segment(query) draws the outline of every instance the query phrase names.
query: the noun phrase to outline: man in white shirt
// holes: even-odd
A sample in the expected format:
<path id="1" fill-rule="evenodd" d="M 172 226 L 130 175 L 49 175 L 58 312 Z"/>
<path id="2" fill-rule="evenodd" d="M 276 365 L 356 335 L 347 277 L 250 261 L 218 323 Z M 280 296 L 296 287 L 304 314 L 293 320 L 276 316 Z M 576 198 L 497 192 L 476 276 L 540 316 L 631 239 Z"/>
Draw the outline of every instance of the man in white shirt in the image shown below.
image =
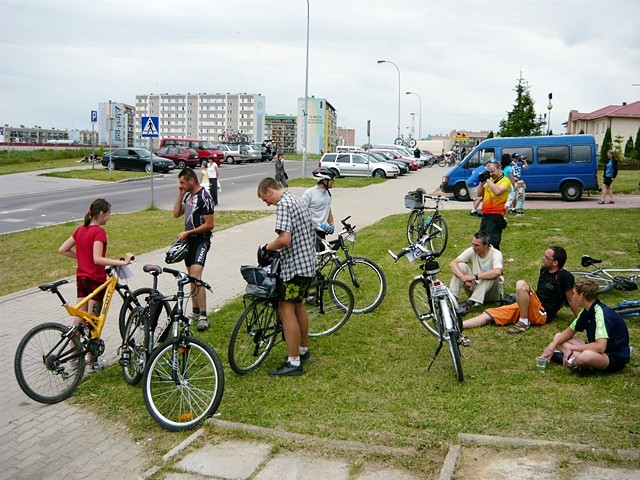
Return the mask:
<path id="1" fill-rule="evenodd" d="M 451 293 L 458 298 L 462 287 L 466 291 L 469 297 L 467 301 L 460 304 L 463 315 L 476 305 L 488 302 L 495 302 L 501 298 L 503 278 L 503 258 L 501 252 L 492 246 L 489 242 L 489 235 L 482 230 L 473 235 L 471 246 L 465 250 L 448 265 L 453 274 L 450 284 Z"/>

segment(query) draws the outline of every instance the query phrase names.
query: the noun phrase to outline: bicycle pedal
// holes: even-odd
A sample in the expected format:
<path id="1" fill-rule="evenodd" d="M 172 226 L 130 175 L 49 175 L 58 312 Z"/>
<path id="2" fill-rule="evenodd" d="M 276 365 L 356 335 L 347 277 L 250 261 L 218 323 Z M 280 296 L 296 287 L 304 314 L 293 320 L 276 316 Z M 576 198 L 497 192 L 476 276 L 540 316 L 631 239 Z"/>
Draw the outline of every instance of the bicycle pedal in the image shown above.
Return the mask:
<path id="1" fill-rule="evenodd" d="M 470 346 L 471 344 L 471 340 L 467 337 L 461 337 L 459 343 L 465 347 Z"/>

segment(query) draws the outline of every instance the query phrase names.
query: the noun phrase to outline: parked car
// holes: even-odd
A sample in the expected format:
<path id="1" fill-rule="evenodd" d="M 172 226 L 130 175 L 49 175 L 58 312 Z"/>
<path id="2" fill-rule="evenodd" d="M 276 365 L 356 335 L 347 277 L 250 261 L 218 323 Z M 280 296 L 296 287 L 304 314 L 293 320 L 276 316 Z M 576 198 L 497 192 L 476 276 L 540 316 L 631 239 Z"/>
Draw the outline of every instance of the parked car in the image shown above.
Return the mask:
<path id="1" fill-rule="evenodd" d="M 151 154 L 149 150 L 141 148 L 122 148 L 108 153 L 104 153 L 101 164 L 111 170 L 134 170 L 151 172 L 152 164 L 153 161 L 153 170 L 166 173 L 176 168 L 173 161 L 160 157 Z"/>
<path id="2" fill-rule="evenodd" d="M 375 148 L 370 150 L 371 152 L 375 153 L 379 153 L 383 154 L 387 158 L 399 160 L 407 164 L 409 168 L 413 171 L 418 170 L 418 164 L 415 158 L 411 157 L 405 157 L 401 155 L 398 151 L 391 149 L 381 149 Z"/>
<path id="3" fill-rule="evenodd" d="M 268 148 L 265 144 L 261 144 L 263 145 L 260 145 L 262 155 L 261 157 L 261 161 L 269 161 L 273 160 L 273 153 L 272 153 L 270 148 Z"/>
<path id="4" fill-rule="evenodd" d="M 250 162 L 256 162 L 261 160 L 262 156 L 262 151 L 260 146 L 258 145 L 252 144 L 248 144 L 244 146 L 246 146 L 248 153 Z"/>
<path id="5" fill-rule="evenodd" d="M 216 146 L 223 154 L 225 163 L 230 164 L 246 162 L 250 161 L 250 159 L 247 148 L 244 144 L 221 144 Z"/>
<path id="6" fill-rule="evenodd" d="M 176 146 L 174 147 L 165 147 L 160 149 L 155 152 L 155 155 L 161 157 L 166 158 L 173 161 L 175 166 L 180 169 L 182 169 L 188 166 L 192 168 L 197 168 L 204 160 L 201 161 L 197 151 L 195 149 L 184 147 Z"/>
<path id="7" fill-rule="evenodd" d="M 335 172 L 341 177 L 354 176 L 371 176 L 381 178 L 396 178 L 399 174 L 399 169 L 394 165 L 383 162 L 371 161 L 366 156 L 356 153 L 327 153 L 322 156 L 319 166 L 329 168 Z"/>
<path id="8" fill-rule="evenodd" d="M 399 174 L 402 175 L 409 173 L 409 168 L 407 164 L 398 160 L 394 159 L 389 159 L 381 154 L 368 151 L 364 152 L 360 152 L 360 154 L 364 155 L 371 160 L 372 159 L 378 162 L 383 162 L 391 164 L 396 166 L 399 170 Z"/>
<path id="9" fill-rule="evenodd" d="M 224 159 L 224 155 L 211 141 L 205 140 L 186 138 L 177 138 L 169 137 L 161 139 L 160 148 L 174 146 L 181 146 L 183 147 L 192 148 L 197 151 L 200 159 L 208 159 L 212 158 L 219 166 Z"/>

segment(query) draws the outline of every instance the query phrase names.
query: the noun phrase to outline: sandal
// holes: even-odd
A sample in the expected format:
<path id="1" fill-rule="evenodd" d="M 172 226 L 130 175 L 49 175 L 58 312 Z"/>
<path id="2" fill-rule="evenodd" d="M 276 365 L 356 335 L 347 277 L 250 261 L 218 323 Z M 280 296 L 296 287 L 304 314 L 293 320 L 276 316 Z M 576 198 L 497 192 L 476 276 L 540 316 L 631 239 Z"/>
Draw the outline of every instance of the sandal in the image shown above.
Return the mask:
<path id="1" fill-rule="evenodd" d="M 601 204 L 605 204 L 605 202 L 601 200 L 600 200 L 596 203 Z"/>

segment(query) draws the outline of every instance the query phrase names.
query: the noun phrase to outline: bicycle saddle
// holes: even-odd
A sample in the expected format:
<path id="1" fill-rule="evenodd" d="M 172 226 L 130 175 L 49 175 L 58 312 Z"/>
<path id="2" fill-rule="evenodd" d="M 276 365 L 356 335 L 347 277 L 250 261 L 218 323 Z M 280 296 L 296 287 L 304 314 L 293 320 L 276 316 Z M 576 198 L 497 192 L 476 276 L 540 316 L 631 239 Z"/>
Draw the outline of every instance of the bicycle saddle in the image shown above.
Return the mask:
<path id="1" fill-rule="evenodd" d="M 600 263 L 603 261 L 600 259 L 595 259 L 587 255 L 583 255 L 581 258 L 581 266 L 584 267 L 588 267 L 598 263 Z"/>
<path id="2" fill-rule="evenodd" d="M 53 283 L 44 284 L 37 287 L 43 291 L 53 290 L 56 290 L 58 286 L 68 283 L 68 280 L 60 280 Z"/>
<path id="3" fill-rule="evenodd" d="M 155 276 L 156 276 L 162 273 L 162 267 L 161 267 L 157 265 L 147 264 L 143 266 L 143 271 L 147 273 L 149 273 Z"/>

